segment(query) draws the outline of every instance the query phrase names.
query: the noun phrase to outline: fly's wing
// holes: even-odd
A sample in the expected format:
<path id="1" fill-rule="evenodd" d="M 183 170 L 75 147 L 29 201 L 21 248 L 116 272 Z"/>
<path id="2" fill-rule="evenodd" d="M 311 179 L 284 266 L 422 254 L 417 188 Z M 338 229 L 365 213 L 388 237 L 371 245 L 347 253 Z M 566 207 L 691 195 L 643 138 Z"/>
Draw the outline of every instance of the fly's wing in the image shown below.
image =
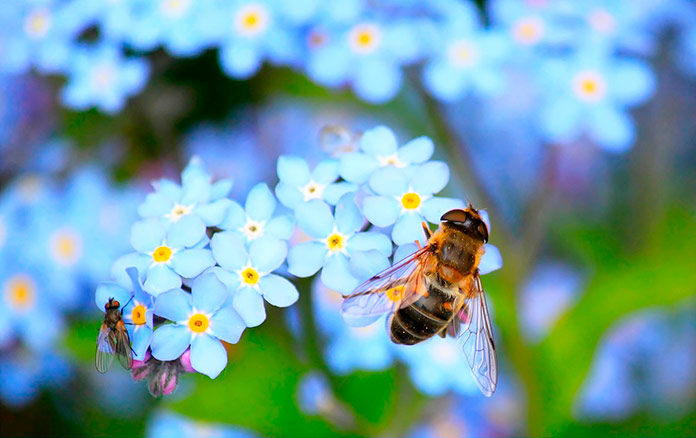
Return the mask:
<path id="1" fill-rule="evenodd" d="M 485 296 L 478 273 L 474 277 L 473 286 L 474 290 L 454 319 L 458 321 L 450 325 L 447 331 L 457 336 L 465 355 L 475 381 L 484 395 L 490 397 L 496 389 L 498 377 L 497 357 L 488 308 Z"/>
<path id="2" fill-rule="evenodd" d="M 132 350 L 128 332 L 123 321 L 119 321 L 117 325 L 117 330 L 113 331 L 112 333 L 114 337 L 115 351 L 119 361 L 125 369 L 130 370 L 133 364 Z"/>
<path id="3" fill-rule="evenodd" d="M 115 345 L 111 342 L 113 342 L 111 334 L 112 332 L 104 322 L 100 329 L 97 341 L 97 347 L 96 351 L 95 364 L 97 371 L 103 374 L 107 372 L 113 363 L 115 350 Z"/>
<path id="4" fill-rule="evenodd" d="M 347 324 L 353 326 L 366 326 L 377 320 L 380 316 L 411 304 L 426 292 L 423 276 L 423 268 L 427 263 L 431 253 L 427 245 L 389 268 L 379 273 L 359 286 L 353 293 L 344 297 L 344 301 L 341 310 L 342 315 Z"/>

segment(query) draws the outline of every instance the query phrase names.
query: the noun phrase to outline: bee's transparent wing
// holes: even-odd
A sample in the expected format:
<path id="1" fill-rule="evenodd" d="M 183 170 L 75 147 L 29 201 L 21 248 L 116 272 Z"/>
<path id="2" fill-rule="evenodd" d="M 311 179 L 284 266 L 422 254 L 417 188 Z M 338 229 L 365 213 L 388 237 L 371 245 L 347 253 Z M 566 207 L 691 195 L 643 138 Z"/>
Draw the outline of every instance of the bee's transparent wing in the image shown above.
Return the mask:
<path id="1" fill-rule="evenodd" d="M 477 273 L 474 278 L 474 289 L 471 296 L 466 302 L 463 308 L 456 317 L 457 323 L 451 326 L 452 334 L 457 335 L 476 383 L 485 396 L 490 397 L 496 389 L 498 377 L 497 356 L 486 298 L 481 283 L 480 278 Z"/>
<path id="2" fill-rule="evenodd" d="M 114 359 L 115 347 L 112 343 L 111 331 L 106 324 L 102 324 L 98 335 L 96 352 L 95 365 L 98 372 L 105 373 L 110 369 Z"/>
<path id="3" fill-rule="evenodd" d="M 115 338 L 115 352 L 118 359 L 121 364 L 125 369 L 130 370 L 133 364 L 132 349 L 128 332 L 122 321 L 118 324 L 118 328 L 113 334 Z"/>
<path id="4" fill-rule="evenodd" d="M 347 324 L 353 326 L 365 326 L 371 324 L 383 315 L 409 305 L 426 292 L 422 276 L 422 271 L 431 253 L 427 245 L 389 268 L 377 274 L 356 288 L 354 292 L 344 297 L 344 301 L 341 310 L 342 315 Z"/>

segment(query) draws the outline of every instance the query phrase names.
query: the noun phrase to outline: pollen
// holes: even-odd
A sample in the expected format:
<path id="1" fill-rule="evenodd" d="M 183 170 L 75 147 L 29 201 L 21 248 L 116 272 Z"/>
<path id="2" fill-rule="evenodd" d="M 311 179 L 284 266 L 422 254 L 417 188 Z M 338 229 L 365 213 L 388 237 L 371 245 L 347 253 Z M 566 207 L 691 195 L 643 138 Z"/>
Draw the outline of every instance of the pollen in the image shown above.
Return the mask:
<path id="1" fill-rule="evenodd" d="M 311 180 L 310 182 L 300 189 L 303 195 L 304 201 L 307 201 L 313 199 L 321 199 L 323 195 L 324 188 L 325 186 L 315 182 L 315 181 Z"/>
<path id="2" fill-rule="evenodd" d="M 253 267 L 248 267 L 242 271 L 241 274 L 242 281 L 246 284 L 252 286 L 257 284 L 259 280 L 259 273 Z"/>
<path id="3" fill-rule="evenodd" d="M 586 102 L 596 102 L 602 99 L 606 94 L 606 84 L 604 78 L 596 72 L 588 71 L 577 73 L 577 75 L 572 79 L 572 85 L 577 98 Z"/>
<path id="4" fill-rule="evenodd" d="M 383 167 L 390 166 L 390 165 L 395 167 L 400 168 L 406 167 L 407 164 L 400 160 L 397 153 L 386 156 L 378 156 L 377 158 L 380 166 Z"/>
<path id="5" fill-rule="evenodd" d="M 525 45 L 532 45 L 537 43 L 542 37 L 544 33 L 544 23 L 539 17 L 524 17 L 517 21 L 513 28 L 513 36 L 518 43 Z"/>
<path id="6" fill-rule="evenodd" d="M 395 287 L 387 289 L 385 292 L 388 299 L 394 302 L 398 302 L 402 299 L 405 287 L 404 285 L 400 285 Z"/>
<path id="7" fill-rule="evenodd" d="M 133 323 L 137 325 L 142 325 L 146 323 L 146 308 L 144 305 L 140 304 L 134 307 L 131 314 Z"/>
<path id="8" fill-rule="evenodd" d="M 32 308 L 36 299 L 36 285 L 32 278 L 24 274 L 16 274 L 7 280 L 4 287 L 5 297 L 9 307 L 18 312 L 26 312 Z"/>
<path id="9" fill-rule="evenodd" d="M 32 38 L 42 38 L 47 34 L 51 26 L 51 16 L 49 10 L 41 8 L 43 9 L 38 9 L 30 13 L 25 20 L 24 27 L 25 32 Z"/>
<path id="10" fill-rule="evenodd" d="M 179 204 L 175 204 L 171 211 L 167 216 L 172 222 L 176 222 L 182 217 L 190 213 L 193 207 Z"/>
<path id="11" fill-rule="evenodd" d="M 402 205 L 405 209 L 410 210 L 416 209 L 420 206 L 421 202 L 421 198 L 418 194 L 413 192 L 410 192 L 403 195 L 401 201 Z"/>
<path id="12" fill-rule="evenodd" d="M 191 316 L 188 321 L 190 329 L 195 333 L 203 333 L 208 329 L 209 325 L 209 320 L 207 316 L 200 313 L 198 313 Z"/>
<path id="13" fill-rule="evenodd" d="M 379 46 L 381 42 L 381 36 L 379 28 L 372 24 L 359 24 L 352 29 L 349 33 L 349 44 L 355 53 L 368 54 L 374 52 Z"/>
<path id="14" fill-rule="evenodd" d="M 247 221 L 241 230 L 244 233 L 248 240 L 252 240 L 261 237 L 263 234 L 264 227 L 264 223 L 254 221 L 248 218 Z"/>
<path id="15" fill-rule="evenodd" d="M 241 8 L 237 13 L 235 21 L 235 28 L 239 34 L 248 37 L 252 37 L 257 36 L 262 33 L 268 28 L 269 22 L 269 14 L 265 7 L 259 4 L 250 4 Z"/>
<path id="16" fill-rule="evenodd" d="M 71 229 L 64 228 L 58 230 L 51 236 L 50 243 L 50 252 L 53 259 L 59 264 L 65 266 L 73 266 L 82 255 L 82 239 L 78 233 Z"/>
<path id="17" fill-rule="evenodd" d="M 339 251 L 343 249 L 345 244 L 345 237 L 338 233 L 334 233 L 327 238 L 327 245 L 330 251 L 335 251 L 333 252 Z"/>
<path id="18" fill-rule="evenodd" d="M 166 246 L 160 246 L 153 252 L 152 256 L 155 262 L 160 263 L 166 262 L 171 258 L 172 252 L 170 248 Z"/>

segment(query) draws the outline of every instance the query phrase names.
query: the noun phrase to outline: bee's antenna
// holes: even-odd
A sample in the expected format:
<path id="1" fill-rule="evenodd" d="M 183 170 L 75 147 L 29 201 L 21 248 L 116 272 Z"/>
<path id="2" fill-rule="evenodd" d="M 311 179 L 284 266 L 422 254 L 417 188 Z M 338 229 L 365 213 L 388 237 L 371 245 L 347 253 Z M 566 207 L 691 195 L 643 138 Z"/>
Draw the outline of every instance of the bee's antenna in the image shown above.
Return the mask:
<path id="1" fill-rule="evenodd" d="M 468 197 L 469 196 L 466 196 L 467 204 L 467 208 L 474 210 L 476 210 Z"/>

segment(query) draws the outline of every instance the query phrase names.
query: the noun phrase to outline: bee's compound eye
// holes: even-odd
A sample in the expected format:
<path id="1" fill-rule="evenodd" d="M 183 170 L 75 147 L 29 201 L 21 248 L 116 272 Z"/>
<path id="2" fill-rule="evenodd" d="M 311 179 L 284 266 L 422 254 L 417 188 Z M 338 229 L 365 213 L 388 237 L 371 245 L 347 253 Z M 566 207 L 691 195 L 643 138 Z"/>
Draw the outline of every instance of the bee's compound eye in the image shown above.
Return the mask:
<path id="1" fill-rule="evenodd" d="M 120 307 L 120 302 L 116 300 L 112 300 L 110 308 L 111 307 L 116 307 L 116 308 Z"/>
<path id="2" fill-rule="evenodd" d="M 468 215 L 466 211 L 459 209 L 455 209 L 449 211 L 442 216 L 440 221 L 462 222 L 462 223 L 466 221 L 468 217 Z"/>
<path id="3" fill-rule="evenodd" d="M 478 231 L 481 236 L 486 243 L 487 243 L 489 238 L 488 229 L 487 225 L 483 222 L 480 222 L 477 228 Z"/>

